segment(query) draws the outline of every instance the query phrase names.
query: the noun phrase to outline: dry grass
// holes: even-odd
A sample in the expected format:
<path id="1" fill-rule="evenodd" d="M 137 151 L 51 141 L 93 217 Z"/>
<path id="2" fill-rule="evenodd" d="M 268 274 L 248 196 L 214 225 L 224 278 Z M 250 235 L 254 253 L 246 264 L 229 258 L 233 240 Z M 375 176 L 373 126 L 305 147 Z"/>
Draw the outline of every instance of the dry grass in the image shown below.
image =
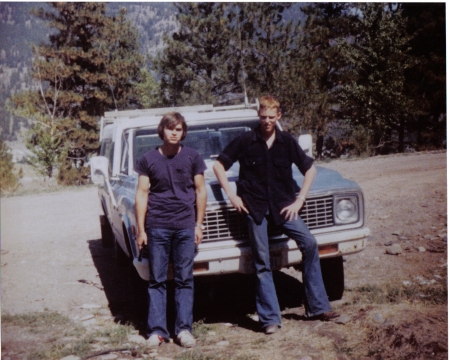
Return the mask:
<path id="1" fill-rule="evenodd" d="M 32 360 L 59 359 L 69 355 L 73 355 L 84 358 L 98 351 L 98 346 L 107 349 L 111 349 L 121 347 L 130 347 L 128 343 L 128 336 L 135 330 L 130 325 L 126 325 L 110 323 L 104 325 L 101 330 L 90 331 L 83 326 L 56 312 L 46 310 L 42 312 L 10 315 L 12 314 L 2 314 L 2 327 L 10 327 L 14 328 L 16 333 L 26 333 L 27 337 L 34 340 L 29 341 L 30 349 L 27 359 Z M 134 354 L 145 353 L 148 349 L 144 346 L 136 346 L 134 350 Z"/>
<path id="2" fill-rule="evenodd" d="M 398 304 L 403 302 L 414 303 L 421 303 L 425 305 L 435 305 L 446 304 L 448 295 L 446 278 L 442 278 L 434 284 L 428 285 L 413 284 L 408 286 L 400 283 L 388 283 L 380 285 L 375 285 L 369 284 L 352 289 L 346 289 L 351 292 L 351 298 L 350 303 L 354 305 L 357 304 Z"/>
<path id="3" fill-rule="evenodd" d="M 381 286 L 366 285 L 346 291 L 347 300 L 337 307 L 341 314 L 346 314 L 350 319 L 346 325 L 285 319 L 283 329 L 271 337 L 238 327 L 230 327 L 220 323 L 206 324 L 203 320 L 194 323 L 193 332 L 198 341 L 197 349 L 184 351 L 175 345 L 161 347 L 162 356 L 168 356 L 177 360 L 221 360 L 296 359 L 308 354 L 314 359 L 442 359 L 447 358 L 448 351 L 447 340 L 447 292 L 446 279 L 436 283 L 428 285 L 406 287 L 398 284 L 385 284 Z M 14 315 L 2 314 L 2 326 L 14 328 L 27 332 L 37 346 L 30 351 L 27 358 L 31 360 L 58 359 L 71 354 L 83 358 L 96 354 L 101 349 L 130 348 L 129 352 L 121 352 L 121 358 L 141 357 L 152 352 L 144 345 L 133 346 L 132 352 L 128 340 L 129 335 L 136 332 L 132 326 L 110 323 L 102 324 L 101 329 L 90 331 L 58 313 L 47 310 L 43 312 Z M 221 347 L 216 343 L 228 340 L 231 346 Z M 298 313 L 299 309 L 289 309 L 294 313 Z"/>

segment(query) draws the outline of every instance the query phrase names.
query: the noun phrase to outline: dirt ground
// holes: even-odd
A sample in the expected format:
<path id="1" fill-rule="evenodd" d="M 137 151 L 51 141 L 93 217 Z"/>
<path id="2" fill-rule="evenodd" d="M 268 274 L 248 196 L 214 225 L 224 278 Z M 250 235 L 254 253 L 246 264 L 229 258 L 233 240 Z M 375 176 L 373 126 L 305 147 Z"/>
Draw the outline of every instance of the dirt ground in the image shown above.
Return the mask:
<path id="1" fill-rule="evenodd" d="M 343 315 L 343 324 L 304 320 L 300 295 L 301 286 L 297 272 L 290 268 L 274 275 L 283 316 L 283 326 L 280 331 L 269 337 L 260 332 L 254 314 L 253 298 L 247 278 L 235 277 L 225 278 L 219 286 L 206 282 L 198 282 L 194 319 L 198 324 L 207 324 L 207 331 L 200 340 L 196 351 L 214 358 L 241 359 L 348 359 L 353 358 L 446 359 L 448 355 L 447 304 L 434 304 L 410 301 L 384 305 L 374 304 L 352 305 L 355 289 L 365 286 L 385 286 L 389 284 L 433 284 L 437 281 L 447 281 L 447 157 L 445 152 L 435 152 L 322 162 L 316 165 L 338 170 L 344 176 L 358 183 L 364 191 L 366 206 L 366 221 L 371 233 L 367 247 L 363 252 L 345 258 L 345 291 L 343 300 L 331 304 Z M 91 305 L 102 308 L 96 314 L 98 327 L 102 320 L 133 319 L 133 300 L 129 270 L 113 266 L 113 250 L 102 248 L 99 221 L 101 211 L 95 186 L 81 189 L 1 198 L 1 231 L 2 313 L 18 314 L 48 309 L 59 312 L 78 322 L 92 312 Z M 22 359 L 39 343 L 33 334 L 20 332 L 14 327 L 2 326 L 2 352 L 12 359 Z M 164 344 L 158 350 L 158 356 L 163 359 L 179 357 L 183 350 L 175 344 Z M 399 255 L 385 254 L 391 243 L 400 245 L 404 251 Z M 383 356 L 385 346 L 393 348 Z M 142 325 L 137 321 L 135 326 L 138 331 Z"/>

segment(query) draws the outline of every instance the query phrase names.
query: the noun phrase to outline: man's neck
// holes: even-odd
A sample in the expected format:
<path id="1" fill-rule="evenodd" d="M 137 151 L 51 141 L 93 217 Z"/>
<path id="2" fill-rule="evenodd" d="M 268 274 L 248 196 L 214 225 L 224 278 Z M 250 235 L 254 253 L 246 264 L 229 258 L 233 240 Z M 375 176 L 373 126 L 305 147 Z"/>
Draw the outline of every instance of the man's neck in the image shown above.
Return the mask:
<path id="1" fill-rule="evenodd" d="M 261 137 L 266 143 L 268 148 L 270 149 L 273 144 L 274 141 L 276 136 L 276 133 L 275 128 L 273 131 L 269 133 L 261 131 L 260 130 Z"/>
<path id="2" fill-rule="evenodd" d="M 163 145 L 159 147 L 160 153 L 165 156 L 168 157 L 175 156 L 180 151 L 181 147 L 179 143 L 177 144 L 164 143 Z"/>

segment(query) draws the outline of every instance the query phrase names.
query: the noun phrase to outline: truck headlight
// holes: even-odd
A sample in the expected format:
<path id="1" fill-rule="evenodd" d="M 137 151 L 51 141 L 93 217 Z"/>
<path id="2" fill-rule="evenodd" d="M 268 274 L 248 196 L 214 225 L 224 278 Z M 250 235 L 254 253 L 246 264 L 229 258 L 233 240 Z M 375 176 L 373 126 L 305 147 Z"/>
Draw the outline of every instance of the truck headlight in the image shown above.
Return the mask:
<path id="1" fill-rule="evenodd" d="M 348 224 L 357 222 L 359 220 L 358 201 L 357 196 L 344 196 L 340 197 L 335 197 L 335 224 Z"/>

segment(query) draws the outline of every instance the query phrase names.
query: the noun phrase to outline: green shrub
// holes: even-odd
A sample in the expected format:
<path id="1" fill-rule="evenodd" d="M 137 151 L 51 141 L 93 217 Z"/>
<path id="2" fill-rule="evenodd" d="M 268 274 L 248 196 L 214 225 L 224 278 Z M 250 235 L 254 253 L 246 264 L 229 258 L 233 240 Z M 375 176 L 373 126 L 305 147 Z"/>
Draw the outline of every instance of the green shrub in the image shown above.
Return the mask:
<path id="1" fill-rule="evenodd" d="M 20 184 L 19 179 L 22 173 L 17 174 L 13 173 L 14 165 L 12 161 L 12 156 L 9 152 L 9 149 L 5 143 L 0 138 L 0 194 L 4 195 L 3 194 L 11 191 L 15 191 Z"/>
<path id="2" fill-rule="evenodd" d="M 77 186 L 89 184 L 90 180 L 90 168 L 83 166 L 78 167 L 78 168 L 74 166 L 72 161 L 67 160 L 61 164 L 59 168 L 57 180 L 60 185 L 70 186 L 68 185 L 77 185 Z"/>

